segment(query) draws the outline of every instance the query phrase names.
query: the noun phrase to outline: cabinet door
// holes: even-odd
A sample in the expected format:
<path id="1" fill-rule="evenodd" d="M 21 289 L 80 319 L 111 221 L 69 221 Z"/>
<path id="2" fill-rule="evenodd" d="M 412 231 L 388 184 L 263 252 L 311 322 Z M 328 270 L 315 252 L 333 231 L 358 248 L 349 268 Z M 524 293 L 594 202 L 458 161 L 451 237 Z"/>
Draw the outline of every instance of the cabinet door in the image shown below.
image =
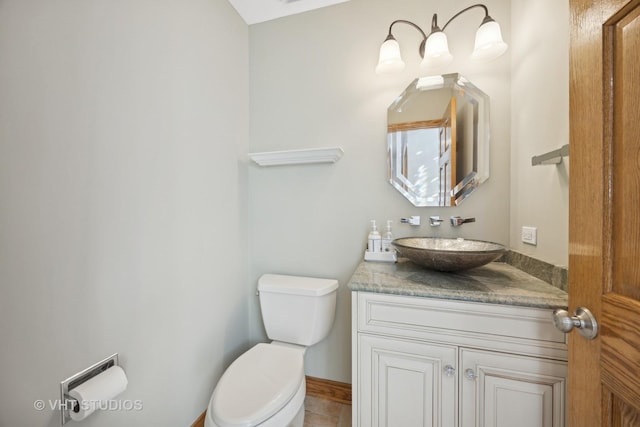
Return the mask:
<path id="1" fill-rule="evenodd" d="M 358 347 L 360 362 L 358 370 L 358 406 L 359 410 L 358 425 L 362 427 L 450 427 L 456 425 L 457 407 L 457 347 L 438 345 L 415 341 L 364 334 L 358 334 Z"/>
<path id="2" fill-rule="evenodd" d="M 461 427 L 563 427 L 565 423 L 565 395 L 567 367 L 565 362 L 499 353 L 493 353 L 461 348 L 460 351 Z"/>

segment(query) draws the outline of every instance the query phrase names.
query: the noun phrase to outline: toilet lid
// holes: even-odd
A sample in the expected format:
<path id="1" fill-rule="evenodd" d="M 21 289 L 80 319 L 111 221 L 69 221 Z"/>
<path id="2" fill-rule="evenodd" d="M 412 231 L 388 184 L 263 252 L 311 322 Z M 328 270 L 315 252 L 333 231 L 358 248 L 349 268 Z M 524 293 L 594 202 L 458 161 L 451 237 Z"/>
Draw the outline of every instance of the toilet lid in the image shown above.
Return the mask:
<path id="1" fill-rule="evenodd" d="M 304 380 L 303 353 L 297 349 L 276 345 L 261 343 L 250 349 L 233 362 L 222 376 L 215 389 L 211 401 L 210 409 L 214 420 L 220 427 L 229 427 L 233 426 L 252 427 L 264 421 L 272 416 L 288 403 Z"/>

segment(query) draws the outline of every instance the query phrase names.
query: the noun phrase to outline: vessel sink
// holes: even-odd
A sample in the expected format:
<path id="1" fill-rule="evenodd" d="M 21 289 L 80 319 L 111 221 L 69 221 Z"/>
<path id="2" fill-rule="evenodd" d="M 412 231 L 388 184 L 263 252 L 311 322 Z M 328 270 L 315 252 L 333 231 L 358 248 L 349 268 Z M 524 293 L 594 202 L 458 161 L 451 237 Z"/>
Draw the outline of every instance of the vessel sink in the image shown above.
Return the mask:
<path id="1" fill-rule="evenodd" d="M 417 264 L 432 270 L 453 272 L 465 270 L 482 266 L 498 259 L 506 250 L 505 246 L 495 243 L 475 240 L 425 237 L 410 237 L 395 239 L 392 243 L 397 251 L 399 256 L 407 258 Z"/>

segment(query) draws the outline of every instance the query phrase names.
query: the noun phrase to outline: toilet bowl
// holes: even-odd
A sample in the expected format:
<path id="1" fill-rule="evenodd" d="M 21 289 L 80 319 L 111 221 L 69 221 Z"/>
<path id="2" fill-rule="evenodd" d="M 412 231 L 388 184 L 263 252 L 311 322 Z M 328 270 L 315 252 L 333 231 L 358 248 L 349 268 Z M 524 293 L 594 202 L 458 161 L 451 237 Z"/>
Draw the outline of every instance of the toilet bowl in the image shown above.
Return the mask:
<path id="1" fill-rule="evenodd" d="M 258 286 L 263 320 L 268 337 L 275 340 L 270 343 L 259 343 L 237 358 L 227 369 L 218 382 L 211 397 L 205 420 L 205 427 L 302 427 L 304 419 L 304 400 L 306 392 L 304 365 L 304 355 L 307 347 L 324 339 L 330 330 L 335 316 L 335 301 L 338 284 L 336 280 L 266 274 L 259 279 Z"/>

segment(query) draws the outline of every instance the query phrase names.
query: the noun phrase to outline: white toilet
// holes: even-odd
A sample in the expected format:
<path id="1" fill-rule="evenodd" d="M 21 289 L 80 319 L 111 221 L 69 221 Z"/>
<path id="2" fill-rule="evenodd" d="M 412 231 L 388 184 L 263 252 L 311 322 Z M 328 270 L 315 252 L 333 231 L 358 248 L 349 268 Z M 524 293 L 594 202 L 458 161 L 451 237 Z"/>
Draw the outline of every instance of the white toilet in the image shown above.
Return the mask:
<path id="1" fill-rule="evenodd" d="M 335 315 L 337 280 L 266 274 L 257 281 L 263 321 L 268 336 L 273 342 L 257 344 L 234 361 L 223 374 L 215 388 L 208 407 L 204 427 L 302 427 L 304 419 L 304 401 L 306 390 L 304 363 L 303 359 L 306 348 L 324 339 L 331 329 Z"/>

